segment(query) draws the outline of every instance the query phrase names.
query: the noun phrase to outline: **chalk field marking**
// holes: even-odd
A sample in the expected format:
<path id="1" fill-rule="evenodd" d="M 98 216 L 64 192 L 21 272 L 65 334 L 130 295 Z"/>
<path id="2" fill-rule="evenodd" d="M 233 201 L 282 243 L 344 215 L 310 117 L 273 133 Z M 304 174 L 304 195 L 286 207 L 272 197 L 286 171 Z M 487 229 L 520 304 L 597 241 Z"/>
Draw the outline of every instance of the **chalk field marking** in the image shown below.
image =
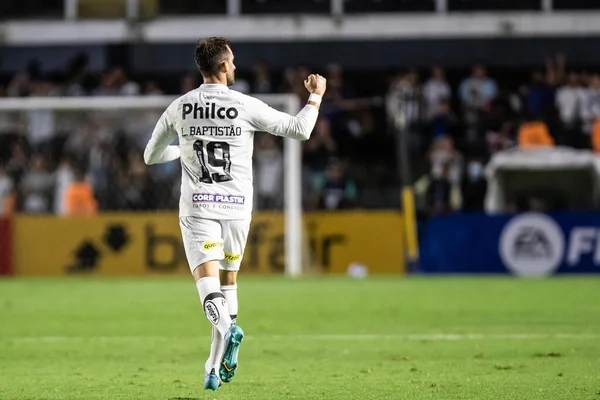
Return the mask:
<path id="1" fill-rule="evenodd" d="M 474 333 L 462 334 L 434 333 L 432 334 L 322 334 L 286 335 L 248 335 L 245 340 L 269 341 L 290 340 L 315 341 L 367 341 L 388 340 L 411 341 L 463 341 L 486 340 L 510 341 L 525 340 L 587 340 L 600 339 L 600 334 L 557 333 L 553 334 L 524 333 L 518 334 L 482 334 Z M 146 336 L 95 336 L 91 337 L 77 336 L 41 336 L 37 337 L 18 337 L 7 339 L 16 343 L 58 343 L 81 342 L 103 342 L 112 343 L 138 341 L 163 341 L 184 340 L 211 339 L 207 336 L 190 337 Z"/>

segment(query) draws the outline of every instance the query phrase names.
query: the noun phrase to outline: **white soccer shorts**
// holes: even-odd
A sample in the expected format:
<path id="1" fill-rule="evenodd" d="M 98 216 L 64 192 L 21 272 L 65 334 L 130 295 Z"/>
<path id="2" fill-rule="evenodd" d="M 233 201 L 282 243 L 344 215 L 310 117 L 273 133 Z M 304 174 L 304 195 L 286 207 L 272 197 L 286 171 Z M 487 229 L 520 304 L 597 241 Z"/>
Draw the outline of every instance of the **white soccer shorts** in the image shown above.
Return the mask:
<path id="1" fill-rule="evenodd" d="M 242 260 L 250 228 L 250 220 L 214 220 L 188 216 L 179 219 L 183 242 L 188 263 L 191 271 L 206 262 L 213 260 L 220 261 L 220 269 L 231 271 L 238 271 Z"/>

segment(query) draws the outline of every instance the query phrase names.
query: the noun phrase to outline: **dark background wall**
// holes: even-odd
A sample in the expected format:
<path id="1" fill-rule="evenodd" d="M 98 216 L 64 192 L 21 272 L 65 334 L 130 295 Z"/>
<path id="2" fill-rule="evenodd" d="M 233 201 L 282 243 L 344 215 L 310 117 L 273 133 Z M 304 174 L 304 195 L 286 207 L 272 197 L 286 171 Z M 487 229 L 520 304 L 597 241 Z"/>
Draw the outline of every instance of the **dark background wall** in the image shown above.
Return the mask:
<path id="1" fill-rule="evenodd" d="M 476 62 L 482 62 L 489 66 L 506 67 L 531 67 L 541 65 L 549 54 L 564 53 L 571 65 L 590 66 L 600 64 L 600 36 L 587 38 L 573 38 L 487 39 L 471 40 L 461 39 L 377 41 L 368 41 L 272 43 L 234 43 L 237 67 L 251 66 L 254 61 L 265 60 L 274 68 L 280 68 L 292 65 L 307 65 L 313 67 L 321 67 L 332 62 L 338 63 L 349 69 L 376 70 L 391 68 L 422 67 L 439 64 L 449 67 L 466 67 Z M 132 47 L 132 65 L 136 70 L 154 72 L 173 70 L 190 70 L 194 68 L 192 57 L 194 44 L 166 44 L 140 45 Z"/>
<path id="2" fill-rule="evenodd" d="M 242 70 L 250 68 L 255 61 L 266 60 L 273 69 L 281 69 L 289 66 L 302 65 L 318 68 L 333 62 L 338 63 L 350 70 L 378 70 L 428 66 L 438 64 L 452 68 L 464 68 L 478 61 L 492 67 L 509 67 L 516 68 L 540 66 L 549 55 L 564 53 L 570 64 L 582 67 L 600 65 L 600 37 L 582 37 L 577 38 L 460 39 L 377 41 L 235 43 L 236 65 Z M 5 73 L 14 73 L 25 69 L 29 61 L 37 59 L 46 72 L 63 68 L 70 57 L 81 52 L 88 54 L 91 69 L 101 70 L 112 64 L 117 63 L 139 73 L 170 73 L 194 71 L 193 55 L 194 43 L 171 44 L 109 45 L 33 47 L 0 47 L 0 72 Z"/>

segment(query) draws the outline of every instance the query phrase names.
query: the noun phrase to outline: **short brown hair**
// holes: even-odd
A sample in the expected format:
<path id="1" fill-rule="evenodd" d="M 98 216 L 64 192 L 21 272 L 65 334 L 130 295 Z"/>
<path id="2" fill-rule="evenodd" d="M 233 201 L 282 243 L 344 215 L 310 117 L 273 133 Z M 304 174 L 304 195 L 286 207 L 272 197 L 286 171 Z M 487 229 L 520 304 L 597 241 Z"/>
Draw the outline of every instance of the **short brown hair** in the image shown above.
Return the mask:
<path id="1" fill-rule="evenodd" d="M 213 76 L 218 74 L 220 70 L 221 64 L 225 59 L 227 55 L 228 47 L 231 47 L 231 43 L 228 39 L 221 37 L 209 37 L 198 42 L 195 52 L 195 62 L 202 74 L 208 76 Z"/>

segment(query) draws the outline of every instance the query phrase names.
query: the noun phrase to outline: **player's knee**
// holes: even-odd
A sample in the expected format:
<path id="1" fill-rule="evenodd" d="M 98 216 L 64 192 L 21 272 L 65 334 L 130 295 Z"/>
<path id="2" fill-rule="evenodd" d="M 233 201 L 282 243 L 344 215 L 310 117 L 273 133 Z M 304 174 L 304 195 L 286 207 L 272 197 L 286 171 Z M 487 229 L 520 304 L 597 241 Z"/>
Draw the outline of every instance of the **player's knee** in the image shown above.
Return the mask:
<path id="1" fill-rule="evenodd" d="M 219 269 L 219 260 L 210 260 L 199 265 L 193 270 L 192 274 L 196 281 L 202 278 L 210 276 L 213 277 L 217 277 Z"/>

